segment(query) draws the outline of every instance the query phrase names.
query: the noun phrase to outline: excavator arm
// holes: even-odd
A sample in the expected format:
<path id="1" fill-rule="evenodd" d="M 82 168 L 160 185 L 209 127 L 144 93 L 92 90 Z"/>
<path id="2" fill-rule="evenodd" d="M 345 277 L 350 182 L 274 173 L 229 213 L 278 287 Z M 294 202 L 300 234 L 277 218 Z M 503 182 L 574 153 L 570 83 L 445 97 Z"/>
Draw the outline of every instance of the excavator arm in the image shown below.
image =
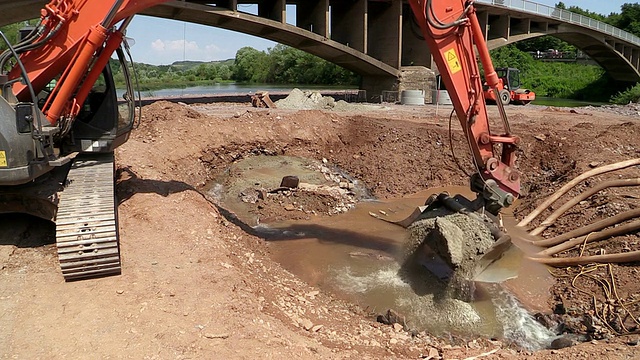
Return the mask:
<path id="1" fill-rule="evenodd" d="M 483 66 L 487 83 L 492 88 L 496 88 L 500 81 L 494 69 L 482 31 L 472 1 L 456 0 L 410 0 L 410 5 L 423 33 L 425 39 L 451 98 L 455 111 L 469 143 L 477 173 L 472 180 L 472 188 L 486 199 L 502 207 L 509 206 L 520 193 L 520 175 L 514 168 L 519 138 L 511 134 L 509 124 L 502 104 L 497 104 L 504 126 L 504 133 L 500 135 L 493 134 L 490 129 L 480 73 L 476 57 L 476 50 Z M 496 156 L 496 148 L 501 148 L 501 156 Z"/>
<path id="2" fill-rule="evenodd" d="M 124 28 L 129 24 L 125 20 L 117 30 L 115 25 L 140 11 L 169 0 L 127 0 L 105 1 L 73 0 L 53 0 L 42 9 L 39 34 L 19 57 L 24 67 L 15 66 L 9 74 L 9 81 L 25 75 L 36 93 L 46 85 L 56 76 L 62 74 L 48 101 L 42 109 L 51 125 L 55 125 L 61 116 L 75 117 L 88 94 L 91 87 L 110 58 L 122 41 Z M 19 101 L 31 101 L 28 86 L 20 82 L 16 82 L 13 91 Z"/>

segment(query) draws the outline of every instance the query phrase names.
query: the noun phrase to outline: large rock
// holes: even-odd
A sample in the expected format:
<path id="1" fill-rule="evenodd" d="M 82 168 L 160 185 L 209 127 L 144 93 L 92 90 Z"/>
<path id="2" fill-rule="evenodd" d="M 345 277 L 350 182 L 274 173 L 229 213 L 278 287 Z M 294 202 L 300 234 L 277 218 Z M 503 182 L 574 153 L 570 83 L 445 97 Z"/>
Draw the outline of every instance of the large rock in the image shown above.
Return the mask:
<path id="1" fill-rule="evenodd" d="M 439 210 L 431 217 L 414 222 L 409 228 L 410 236 L 407 251 L 408 256 L 419 250 L 422 246 L 426 246 L 438 255 L 454 272 L 459 273 L 464 277 L 472 277 L 476 270 L 476 263 L 492 246 L 495 242 L 490 230 L 484 223 L 470 216 L 459 213 L 451 213 L 444 210 Z"/>

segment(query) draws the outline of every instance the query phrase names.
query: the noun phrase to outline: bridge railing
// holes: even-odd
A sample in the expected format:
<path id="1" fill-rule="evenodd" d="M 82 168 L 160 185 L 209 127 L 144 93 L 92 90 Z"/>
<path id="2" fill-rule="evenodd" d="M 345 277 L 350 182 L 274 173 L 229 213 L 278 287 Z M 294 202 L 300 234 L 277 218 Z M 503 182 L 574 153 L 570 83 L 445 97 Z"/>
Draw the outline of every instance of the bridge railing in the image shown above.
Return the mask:
<path id="1" fill-rule="evenodd" d="M 526 0 L 476 0 L 476 2 L 501 6 L 556 19 L 590 28 L 626 41 L 635 45 L 640 46 L 640 37 L 634 35 L 605 23 L 588 17 L 565 10 Z"/>

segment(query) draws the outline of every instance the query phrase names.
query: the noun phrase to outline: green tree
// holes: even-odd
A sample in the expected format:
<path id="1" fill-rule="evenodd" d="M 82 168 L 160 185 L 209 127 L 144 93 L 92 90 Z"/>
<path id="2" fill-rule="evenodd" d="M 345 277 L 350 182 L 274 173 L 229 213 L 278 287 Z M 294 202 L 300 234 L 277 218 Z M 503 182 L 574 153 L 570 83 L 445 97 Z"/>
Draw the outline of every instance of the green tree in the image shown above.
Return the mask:
<path id="1" fill-rule="evenodd" d="M 535 61 L 529 54 L 522 51 L 512 44 L 491 51 L 491 56 L 493 61 L 494 67 L 517 67 L 521 72 L 524 75 L 532 68 L 534 67 Z"/>
<path id="2" fill-rule="evenodd" d="M 575 53 L 577 49 L 572 45 L 564 41 L 553 36 L 547 35 L 521 41 L 515 44 L 518 49 L 522 51 L 528 52 L 545 51 L 550 49 L 554 49 L 563 52 L 573 52 Z"/>
<path id="3" fill-rule="evenodd" d="M 636 35 L 636 36 L 640 36 L 640 3 L 626 3 L 621 6 L 621 10 L 620 14 L 613 14 L 609 15 L 608 22 L 612 25 L 626 31 Z"/>
<path id="4" fill-rule="evenodd" d="M 250 47 L 243 47 L 237 51 L 234 66 L 234 79 L 243 82 L 266 82 L 270 66 L 269 59 L 267 55 L 264 51 L 260 51 Z"/>
<path id="5" fill-rule="evenodd" d="M 218 75 L 220 80 L 230 80 L 233 74 L 232 69 L 227 65 L 220 65 L 218 68 Z"/>

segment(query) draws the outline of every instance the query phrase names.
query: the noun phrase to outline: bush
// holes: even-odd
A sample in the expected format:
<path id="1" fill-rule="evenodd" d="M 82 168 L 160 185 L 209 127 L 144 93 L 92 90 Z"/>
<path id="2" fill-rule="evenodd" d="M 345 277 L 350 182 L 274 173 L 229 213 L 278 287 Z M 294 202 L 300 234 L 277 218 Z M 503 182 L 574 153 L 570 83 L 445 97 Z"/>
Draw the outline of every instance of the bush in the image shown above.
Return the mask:
<path id="1" fill-rule="evenodd" d="M 631 102 L 640 102 L 640 83 L 639 83 L 632 87 L 631 87 L 624 91 L 619 92 L 611 97 L 611 102 L 617 104 L 623 105 L 627 104 Z"/>

